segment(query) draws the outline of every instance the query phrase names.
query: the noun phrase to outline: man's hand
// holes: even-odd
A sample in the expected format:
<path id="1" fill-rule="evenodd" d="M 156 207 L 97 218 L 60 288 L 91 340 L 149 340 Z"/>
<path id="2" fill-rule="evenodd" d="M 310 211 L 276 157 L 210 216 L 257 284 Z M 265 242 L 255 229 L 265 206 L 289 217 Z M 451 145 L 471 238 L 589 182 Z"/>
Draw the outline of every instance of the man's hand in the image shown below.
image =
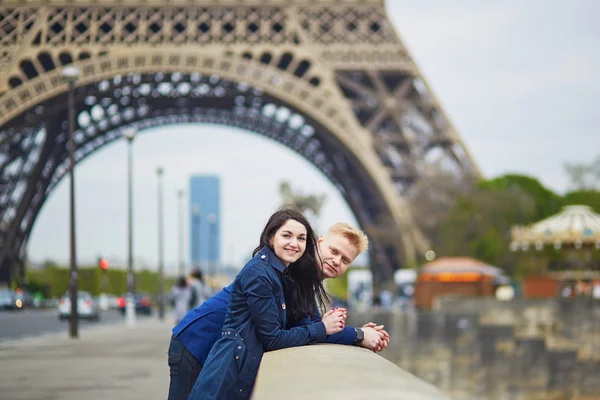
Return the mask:
<path id="1" fill-rule="evenodd" d="M 382 334 L 373 328 L 371 327 L 363 327 L 361 328 L 364 333 L 364 338 L 360 345 L 360 346 L 368 349 L 374 352 L 379 352 L 383 345 Z"/>
<path id="2" fill-rule="evenodd" d="M 370 349 L 375 352 L 379 352 L 381 351 L 388 346 L 389 342 L 389 334 L 383 329 L 385 325 L 377 325 L 372 322 L 370 322 L 362 326 L 363 330 L 367 328 L 371 328 L 378 332 L 380 335 L 381 341 L 381 345 L 379 346 L 375 349 Z"/>

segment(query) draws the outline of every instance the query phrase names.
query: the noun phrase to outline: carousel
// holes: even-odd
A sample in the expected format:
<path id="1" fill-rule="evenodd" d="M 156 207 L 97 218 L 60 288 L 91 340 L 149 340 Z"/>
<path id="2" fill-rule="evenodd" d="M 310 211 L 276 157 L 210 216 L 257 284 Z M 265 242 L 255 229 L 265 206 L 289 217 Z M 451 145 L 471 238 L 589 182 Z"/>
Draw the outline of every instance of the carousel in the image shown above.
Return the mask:
<path id="1" fill-rule="evenodd" d="M 594 212 L 591 207 L 580 205 L 564 206 L 561 212 L 528 226 L 516 226 L 511 229 L 510 251 L 537 251 L 546 255 L 550 254 L 553 261 L 544 267 L 538 276 L 529 278 L 530 283 L 536 279 L 539 285 L 545 279 L 549 292 L 553 290 L 563 292 L 563 288 L 579 284 L 578 290 L 586 290 L 593 291 L 596 285 L 600 285 L 600 214 Z M 550 289 L 553 280 L 555 289 Z"/>

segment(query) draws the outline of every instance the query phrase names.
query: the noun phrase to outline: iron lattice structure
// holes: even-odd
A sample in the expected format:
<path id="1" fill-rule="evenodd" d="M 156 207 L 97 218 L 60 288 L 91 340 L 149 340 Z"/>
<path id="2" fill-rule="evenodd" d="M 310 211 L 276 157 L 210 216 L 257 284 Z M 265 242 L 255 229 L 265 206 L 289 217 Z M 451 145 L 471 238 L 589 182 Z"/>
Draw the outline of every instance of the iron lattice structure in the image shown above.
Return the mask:
<path id="1" fill-rule="evenodd" d="M 240 127 L 285 144 L 317 167 L 339 189 L 371 239 L 371 254 L 375 283 L 391 279 L 392 272 L 429 247 L 413 219 L 406 199 L 415 183 L 433 169 L 446 168 L 465 176 L 479 176 L 478 170 L 387 17 L 382 0 L 176 0 L 172 1 L 86 0 L 72 1 L 48 0 L 4 0 L 0 6 L 0 281 L 6 281 L 23 260 L 25 247 L 36 218 L 47 197 L 67 172 L 67 85 L 61 78 L 62 67 L 73 64 L 82 72 L 76 84 L 76 162 L 120 137 L 125 126 L 143 129 L 151 126 L 191 122 L 207 122 Z"/>

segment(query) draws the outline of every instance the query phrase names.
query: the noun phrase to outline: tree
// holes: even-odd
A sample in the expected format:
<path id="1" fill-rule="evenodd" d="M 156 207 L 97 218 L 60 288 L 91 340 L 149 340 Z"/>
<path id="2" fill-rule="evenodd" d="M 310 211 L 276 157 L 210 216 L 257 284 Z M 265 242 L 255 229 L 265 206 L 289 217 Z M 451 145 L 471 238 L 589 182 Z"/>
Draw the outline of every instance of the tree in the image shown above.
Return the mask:
<path id="1" fill-rule="evenodd" d="M 572 187 L 576 191 L 582 191 L 600 189 L 600 154 L 595 160 L 588 164 L 582 163 L 565 163 L 564 166 L 566 172 L 570 179 Z"/>
<path id="2" fill-rule="evenodd" d="M 563 201 L 565 205 L 586 205 L 592 207 L 596 212 L 600 212 L 600 191 L 596 190 L 576 190 L 568 193 L 563 196 Z"/>
<path id="3" fill-rule="evenodd" d="M 468 256 L 476 258 L 501 268 L 514 277 L 522 277 L 547 263 L 540 254 L 513 252 L 509 251 L 511 227 L 515 225 L 526 225 L 548 216 L 559 210 L 563 200 L 556 194 L 542 186 L 536 179 L 518 175 L 506 175 L 495 179 L 481 182 L 476 189 L 459 197 L 447 216 L 440 224 L 434 243 L 434 249 L 439 256 Z"/>
<path id="4" fill-rule="evenodd" d="M 326 194 L 314 195 L 306 195 L 293 191 L 289 182 L 283 181 L 280 185 L 279 189 L 283 205 L 287 205 L 291 206 L 306 214 L 309 210 L 314 217 L 318 217 L 326 198 Z"/>
<path id="5" fill-rule="evenodd" d="M 441 221 L 446 217 L 455 204 L 457 200 L 469 193 L 472 193 L 475 188 L 474 182 L 470 178 L 448 172 L 438 170 L 434 173 L 428 173 L 424 179 L 419 180 L 411 190 L 408 197 L 414 221 L 423 233 L 430 241 L 435 242 Z"/>
<path id="6" fill-rule="evenodd" d="M 535 178 L 523 175 L 511 174 L 507 174 L 497 178 L 481 182 L 478 187 L 491 191 L 506 191 L 516 193 L 525 193 L 530 196 L 534 203 L 536 211 L 533 222 L 547 217 L 560 211 L 563 205 L 563 200 L 559 195 L 545 187 Z"/>

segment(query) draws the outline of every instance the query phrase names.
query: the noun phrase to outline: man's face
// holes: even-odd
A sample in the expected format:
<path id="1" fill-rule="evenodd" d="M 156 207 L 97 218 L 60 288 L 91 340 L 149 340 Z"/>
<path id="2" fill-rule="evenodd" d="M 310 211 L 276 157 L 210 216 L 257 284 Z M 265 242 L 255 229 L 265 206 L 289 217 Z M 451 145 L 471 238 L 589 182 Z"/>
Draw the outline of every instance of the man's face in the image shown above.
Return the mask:
<path id="1" fill-rule="evenodd" d="M 336 278 L 344 274 L 350 265 L 358 255 L 358 249 L 353 245 L 342 235 L 329 233 L 329 234 L 320 237 L 318 241 L 322 262 L 322 271 L 325 278 Z"/>

